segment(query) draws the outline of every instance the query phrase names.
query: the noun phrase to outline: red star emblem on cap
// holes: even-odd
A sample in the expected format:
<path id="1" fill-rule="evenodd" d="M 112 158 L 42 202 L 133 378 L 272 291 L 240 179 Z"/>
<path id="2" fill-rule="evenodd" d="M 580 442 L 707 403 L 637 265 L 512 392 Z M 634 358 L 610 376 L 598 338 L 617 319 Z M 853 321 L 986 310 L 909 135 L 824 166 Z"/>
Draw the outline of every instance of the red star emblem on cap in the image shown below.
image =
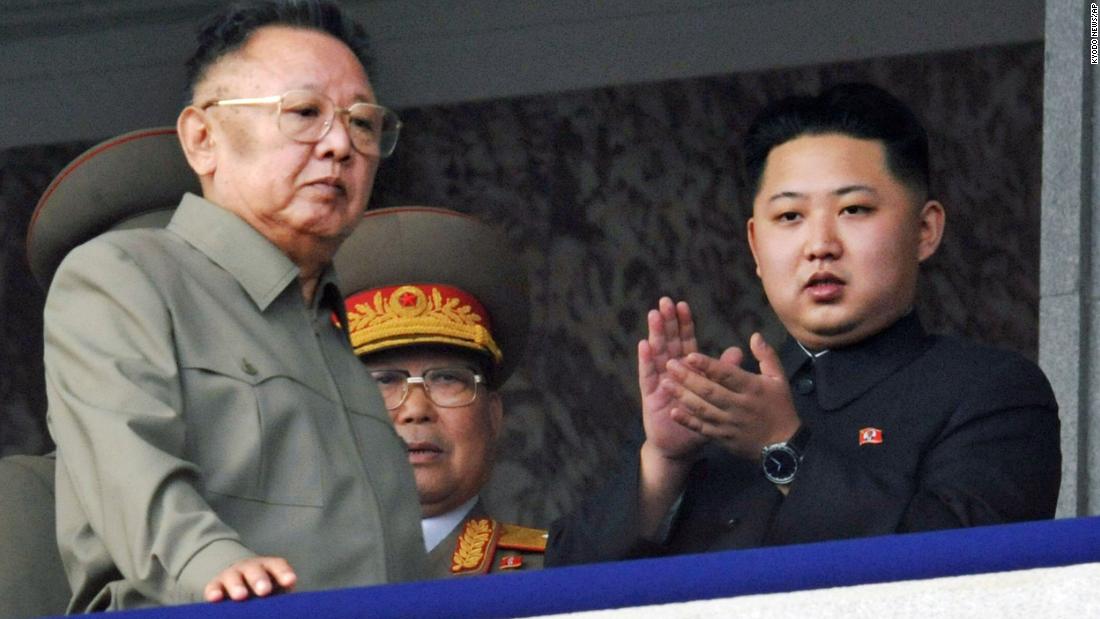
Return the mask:
<path id="1" fill-rule="evenodd" d="M 410 292 L 406 292 L 399 297 L 399 303 L 404 307 L 410 307 L 416 304 L 416 296 Z"/>

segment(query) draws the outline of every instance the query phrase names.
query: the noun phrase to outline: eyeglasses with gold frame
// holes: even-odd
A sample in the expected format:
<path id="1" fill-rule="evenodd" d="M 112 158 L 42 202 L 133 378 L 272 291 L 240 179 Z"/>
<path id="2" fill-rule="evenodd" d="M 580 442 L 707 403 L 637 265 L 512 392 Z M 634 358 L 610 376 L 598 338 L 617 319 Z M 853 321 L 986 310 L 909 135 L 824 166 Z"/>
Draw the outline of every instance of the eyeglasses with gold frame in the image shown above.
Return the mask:
<path id="1" fill-rule="evenodd" d="M 402 125 L 395 112 L 383 106 L 365 102 L 357 102 L 346 108 L 338 107 L 327 95 L 309 90 L 291 90 L 281 95 L 252 98 L 242 98 L 215 100 L 202 105 L 203 110 L 213 107 L 277 105 L 277 126 L 285 136 L 301 143 L 316 143 L 325 137 L 331 129 L 337 113 L 345 117 L 352 146 L 360 153 L 369 156 L 388 157 L 394 151 Z"/>

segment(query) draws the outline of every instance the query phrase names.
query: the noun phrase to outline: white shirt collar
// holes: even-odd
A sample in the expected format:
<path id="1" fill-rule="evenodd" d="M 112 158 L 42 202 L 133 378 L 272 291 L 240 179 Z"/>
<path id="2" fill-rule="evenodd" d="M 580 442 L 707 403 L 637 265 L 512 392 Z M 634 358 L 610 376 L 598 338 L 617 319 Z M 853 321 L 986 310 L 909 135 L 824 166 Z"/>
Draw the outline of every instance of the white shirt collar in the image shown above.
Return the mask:
<path id="1" fill-rule="evenodd" d="M 822 350 L 815 353 L 810 351 L 806 348 L 799 342 L 796 339 L 796 342 L 801 349 L 812 359 L 816 359 L 830 351 L 827 349 Z"/>
<path id="2" fill-rule="evenodd" d="M 468 501 L 452 511 L 436 516 L 422 519 L 422 530 L 426 549 L 429 553 L 442 541 L 446 538 L 449 534 L 466 516 L 472 510 L 479 497 L 475 496 Z"/>

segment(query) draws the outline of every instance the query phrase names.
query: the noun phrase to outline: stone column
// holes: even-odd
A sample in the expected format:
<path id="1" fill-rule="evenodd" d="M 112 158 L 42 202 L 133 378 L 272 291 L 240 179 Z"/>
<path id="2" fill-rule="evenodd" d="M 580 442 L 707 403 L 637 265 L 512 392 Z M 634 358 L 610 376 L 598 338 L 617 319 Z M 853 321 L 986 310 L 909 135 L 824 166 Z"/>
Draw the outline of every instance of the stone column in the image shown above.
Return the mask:
<path id="1" fill-rule="evenodd" d="M 1063 477 L 1058 506 L 1059 518 L 1100 514 L 1100 340 L 1100 313 L 1096 310 L 1100 287 L 1100 269 L 1092 267 L 1100 256 L 1100 209 L 1093 208 L 1100 179 L 1096 163 L 1100 163 L 1099 145 L 1093 123 L 1097 100 L 1097 67 L 1090 62 L 1091 44 L 1095 41 L 1090 20 L 1098 9 L 1093 0 L 1046 0 L 1042 180 L 1039 361 L 1052 383 L 1060 406 L 1062 427 Z"/>

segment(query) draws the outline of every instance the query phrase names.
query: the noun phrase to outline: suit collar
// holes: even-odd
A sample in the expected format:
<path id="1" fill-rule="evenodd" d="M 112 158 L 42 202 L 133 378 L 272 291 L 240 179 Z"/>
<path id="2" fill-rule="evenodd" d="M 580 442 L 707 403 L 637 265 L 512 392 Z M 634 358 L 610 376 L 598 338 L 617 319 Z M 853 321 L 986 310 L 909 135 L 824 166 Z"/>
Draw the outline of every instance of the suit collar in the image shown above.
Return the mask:
<path id="1" fill-rule="evenodd" d="M 924 352 L 930 344 L 929 338 L 919 321 L 915 311 L 910 312 L 882 331 L 862 341 L 847 347 L 832 350 L 812 361 L 793 338 L 788 337 L 781 351 L 781 359 L 789 381 L 803 367 L 811 365 L 815 381 L 815 393 L 819 404 L 823 410 L 838 410 L 851 402 Z"/>
<path id="2" fill-rule="evenodd" d="M 250 225 L 235 214 L 189 192 L 183 198 L 168 227 L 177 233 L 236 279 L 261 311 L 265 310 L 279 294 L 298 277 L 299 269 L 284 253 Z"/>

